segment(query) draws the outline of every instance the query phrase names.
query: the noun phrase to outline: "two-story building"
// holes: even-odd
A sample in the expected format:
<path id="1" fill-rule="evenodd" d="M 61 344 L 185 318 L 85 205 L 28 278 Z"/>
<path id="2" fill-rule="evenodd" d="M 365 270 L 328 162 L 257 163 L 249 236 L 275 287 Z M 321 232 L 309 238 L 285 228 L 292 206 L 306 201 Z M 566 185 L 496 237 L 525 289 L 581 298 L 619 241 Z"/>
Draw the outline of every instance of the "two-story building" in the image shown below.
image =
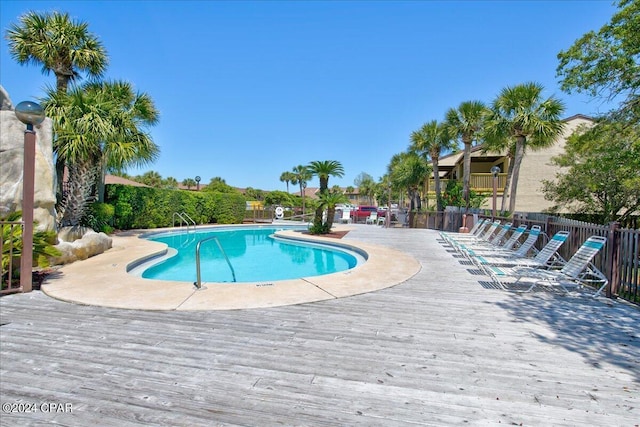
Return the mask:
<path id="1" fill-rule="evenodd" d="M 567 139 L 577 129 L 582 126 L 589 126 L 593 124 L 593 119 L 583 115 L 575 115 L 564 120 L 565 126 L 563 134 L 549 147 L 535 151 L 527 150 L 521 164 L 516 202 L 516 212 L 540 212 L 552 206 L 551 202 L 544 199 L 542 180 L 554 180 L 561 168 L 551 163 L 552 158 L 563 153 Z M 489 197 L 483 208 L 491 208 L 494 183 L 494 177 L 491 170 L 495 165 L 501 170 L 495 178 L 497 190 L 497 205 L 499 210 L 502 204 L 503 189 L 505 184 L 509 162 L 505 152 L 484 152 L 482 144 L 471 148 L 471 174 L 470 185 L 472 190 Z M 448 180 L 457 180 L 462 181 L 463 173 L 463 149 L 439 159 L 439 168 L 441 180 L 441 187 L 444 192 Z M 431 199 L 435 198 L 435 184 L 432 176 L 427 181 L 428 195 Z"/>

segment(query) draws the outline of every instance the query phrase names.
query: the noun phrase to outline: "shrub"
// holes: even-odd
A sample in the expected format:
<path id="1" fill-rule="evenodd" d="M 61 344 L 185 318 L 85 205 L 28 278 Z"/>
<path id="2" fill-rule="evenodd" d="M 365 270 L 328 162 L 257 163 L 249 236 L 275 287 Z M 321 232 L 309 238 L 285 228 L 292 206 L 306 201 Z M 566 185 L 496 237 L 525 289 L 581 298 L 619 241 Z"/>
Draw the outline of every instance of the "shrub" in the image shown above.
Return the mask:
<path id="1" fill-rule="evenodd" d="M 14 222 L 20 220 L 22 212 L 15 212 L 4 218 L 0 218 L 2 222 L 2 269 L 3 275 L 1 279 L 3 284 L 5 283 L 9 273 L 8 269 L 10 261 L 15 265 L 20 266 L 19 258 L 22 254 L 23 245 L 22 232 L 22 227 L 18 226 L 12 226 L 3 222 Z M 54 247 L 57 237 L 55 232 L 51 231 L 35 231 L 33 237 L 33 266 L 44 267 L 49 266 L 49 257 L 54 256 L 59 256 L 60 252 Z M 18 269 L 14 269 L 12 280 L 19 278 Z M 13 260 L 11 257 L 10 248 L 12 250 Z"/>
<path id="2" fill-rule="evenodd" d="M 106 197 L 107 201 L 114 206 L 114 217 L 113 222 L 116 227 L 123 230 L 138 228 L 142 229 L 173 226 L 174 213 L 185 213 L 197 223 L 213 223 L 230 224 L 242 222 L 246 205 L 244 197 L 239 193 L 201 192 L 193 192 L 181 190 L 161 189 L 142 187 L 135 187 L 116 184 L 107 186 Z"/>
<path id="3" fill-rule="evenodd" d="M 82 224 L 90 227 L 97 232 L 111 233 L 113 230 L 113 222 L 115 211 L 114 205 L 98 202 L 94 202 L 89 208 L 82 220 Z"/>

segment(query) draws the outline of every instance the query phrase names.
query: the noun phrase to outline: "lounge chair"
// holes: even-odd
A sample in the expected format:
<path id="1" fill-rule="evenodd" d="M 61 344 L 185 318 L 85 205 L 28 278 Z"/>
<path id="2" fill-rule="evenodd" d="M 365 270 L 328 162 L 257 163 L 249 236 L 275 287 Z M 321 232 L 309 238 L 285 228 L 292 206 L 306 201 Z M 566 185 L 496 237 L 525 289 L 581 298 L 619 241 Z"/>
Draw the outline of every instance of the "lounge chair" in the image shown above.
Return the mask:
<path id="1" fill-rule="evenodd" d="M 471 230 L 470 230 L 468 235 L 478 235 L 479 233 L 484 227 L 489 220 L 484 218 L 482 218 L 476 223 L 474 225 Z M 440 234 L 446 241 L 449 236 L 461 235 L 461 233 L 453 233 L 449 232 L 441 231 Z"/>
<path id="2" fill-rule="evenodd" d="M 518 258 L 526 257 L 533 247 L 541 232 L 541 227 L 537 225 L 531 226 L 531 228 L 525 241 L 514 250 L 514 247 L 526 230 L 527 226 L 521 226 L 517 229 L 514 232 L 507 242 L 501 247 L 497 248 L 475 247 L 469 247 L 464 253 L 469 257 L 481 257 Z"/>
<path id="3" fill-rule="evenodd" d="M 488 255 L 478 252 L 470 253 L 470 259 L 491 276 L 495 274 L 499 275 L 501 270 L 497 267 L 514 267 L 516 266 L 525 267 L 547 268 L 562 265 L 566 262 L 556 253 L 569 236 L 569 231 L 559 231 L 553 237 L 533 258 L 526 258 L 520 253 L 509 256 L 504 256 L 499 253 Z"/>
<path id="4" fill-rule="evenodd" d="M 463 254 L 471 248 L 482 248 L 486 250 L 501 248 L 505 242 L 504 238 L 511 229 L 512 227 L 512 223 L 507 223 L 497 227 L 501 230 L 491 236 L 486 240 L 481 239 L 456 241 L 452 242 L 454 249 Z"/>
<path id="5" fill-rule="evenodd" d="M 454 245 L 462 243 L 470 243 L 479 242 L 483 241 L 488 242 L 501 224 L 501 223 L 498 219 L 491 224 L 488 220 L 489 225 L 482 229 L 477 229 L 479 230 L 477 234 L 461 233 L 450 233 L 442 236 L 449 244 Z"/>
<path id="6" fill-rule="evenodd" d="M 352 222 L 349 209 L 344 209 L 343 211 L 342 209 L 342 214 L 340 219 L 339 222 L 342 223 L 347 223 L 347 224 Z"/>
<path id="7" fill-rule="evenodd" d="M 587 240 L 560 270 L 550 270 L 539 268 L 526 267 L 500 268 L 500 274 L 493 274 L 494 282 L 505 289 L 511 286 L 519 284 L 523 281 L 531 284 L 525 292 L 529 292 L 539 285 L 558 286 L 570 294 L 569 287 L 575 288 L 587 285 L 600 285 L 593 297 L 598 296 L 607 284 L 608 280 L 598 269 L 591 265 L 591 259 L 604 247 L 607 238 L 599 236 L 592 236 Z M 505 278 L 516 278 L 514 282 L 504 282 Z"/>
<path id="8" fill-rule="evenodd" d="M 367 218 L 365 222 L 367 224 L 376 224 L 377 220 L 378 217 L 377 212 L 371 212 L 369 216 Z"/>
<path id="9" fill-rule="evenodd" d="M 505 251 L 511 251 L 517 242 L 527 229 L 527 225 L 521 225 L 513 232 L 509 239 L 502 243 L 507 231 L 511 228 L 511 223 L 503 225 L 504 229 L 488 243 L 481 242 L 477 244 L 466 245 L 462 244 L 458 247 L 462 253 L 466 254 L 473 251 L 488 252 L 493 252 L 502 250 Z"/>

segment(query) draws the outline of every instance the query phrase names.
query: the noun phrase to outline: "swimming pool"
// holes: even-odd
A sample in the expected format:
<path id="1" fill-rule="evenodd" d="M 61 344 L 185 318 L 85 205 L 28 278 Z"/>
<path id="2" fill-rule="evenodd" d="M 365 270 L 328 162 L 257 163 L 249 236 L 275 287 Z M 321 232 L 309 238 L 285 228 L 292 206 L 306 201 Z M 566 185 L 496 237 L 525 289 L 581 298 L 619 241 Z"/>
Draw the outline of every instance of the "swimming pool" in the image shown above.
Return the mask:
<path id="1" fill-rule="evenodd" d="M 144 264 L 139 270 L 142 278 L 161 280 L 194 282 L 196 278 L 196 245 L 201 241 L 213 236 L 217 238 L 228 259 L 229 264 L 214 239 L 201 243 L 200 254 L 201 282 L 243 282 L 274 281 L 315 276 L 339 272 L 353 268 L 364 261 L 364 257 L 359 253 L 333 245 L 312 243 L 273 237 L 276 231 L 292 228 L 262 227 L 245 227 L 199 230 L 195 232 L 176 232 L 147 235 L 145 238 L 167 244 L 169 248 L 166 256 Z"/>

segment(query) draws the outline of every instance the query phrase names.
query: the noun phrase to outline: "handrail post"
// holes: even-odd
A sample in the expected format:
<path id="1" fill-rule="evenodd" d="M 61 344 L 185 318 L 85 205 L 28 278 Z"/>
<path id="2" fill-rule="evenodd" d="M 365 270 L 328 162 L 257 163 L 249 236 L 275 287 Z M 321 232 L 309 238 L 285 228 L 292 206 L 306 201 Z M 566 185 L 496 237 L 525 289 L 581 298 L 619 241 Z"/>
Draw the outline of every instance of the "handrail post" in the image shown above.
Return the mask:
<path id="1" fill-rule="evenodd" d="M 607 270 L 609 274 L 609 281 L 606 287 L 606 297 L 611 298 L 617 295 L 619 282 L 619 271 L 618 267 L 620 250 L 619 245 L 619 233 L 620 223 L 615 221 L 610 224 L 607 240 L 608 249 L 607 247 Z"/>
<path id="2" fill-rule="evenodd" d="M 197 280 L 194 284 L 196 288 L 201 289 L 201 282 L 200 259 L 200 248 L 201 244 L 207 241 L 211 240 L 215 240 L 229 267 L 232 273 L 233 283 L 237 281 L 234 269 L 227 255 L 219 241 L 216 236 L 211 236 L 201 240 L 197 243 L 196 248 L 196 272 Z"/>

